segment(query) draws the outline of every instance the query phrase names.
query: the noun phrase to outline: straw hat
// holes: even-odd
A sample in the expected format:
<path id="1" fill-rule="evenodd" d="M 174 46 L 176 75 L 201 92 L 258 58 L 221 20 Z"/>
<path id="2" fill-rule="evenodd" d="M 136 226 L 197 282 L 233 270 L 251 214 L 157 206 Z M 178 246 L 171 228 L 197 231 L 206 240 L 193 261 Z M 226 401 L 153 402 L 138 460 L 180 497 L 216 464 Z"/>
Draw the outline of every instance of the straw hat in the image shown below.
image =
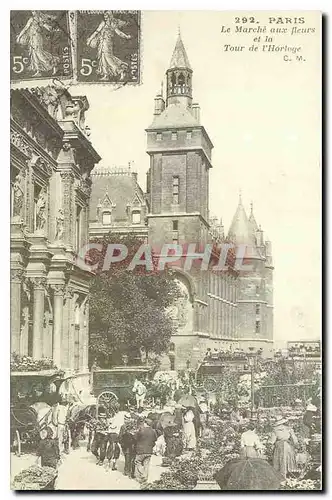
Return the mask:
<path id="1" fill-rule="evenodd" d="M 287 423 L 287 419 L 280 415 L 278 416 L 277 416 L 274 425 L 273 423 L 273 427 L 274 427 Z"/>

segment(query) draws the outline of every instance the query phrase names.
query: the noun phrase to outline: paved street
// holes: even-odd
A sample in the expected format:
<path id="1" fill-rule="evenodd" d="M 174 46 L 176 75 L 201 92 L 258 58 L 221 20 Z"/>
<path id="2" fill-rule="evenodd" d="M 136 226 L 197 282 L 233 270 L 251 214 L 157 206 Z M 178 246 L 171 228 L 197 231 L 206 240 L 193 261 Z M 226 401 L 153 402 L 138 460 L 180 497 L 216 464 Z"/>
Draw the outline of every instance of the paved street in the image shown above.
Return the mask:
<path id="1" fill-rule="evenodd" d="M 138 490 L 139 486 L 137 482 L 124 476 L 122 473 L 124 466 L 124 460 L 122 455 L 117 463 L 118 471 L 110 471 L 105 464 L 103 467 L 96 466 L 96 459 L 92 454 L 87 452 L 83 445 L 80 449 L 71 451 L 70 454 L 64 457 L 62 463 L 59 467 L 56 489 L 63 490 L 108 490 L 112 489 L 119 490 Z M 12 456 L 11 464 L 12 470 L 12 477 L 19 472 L 36 462 L 36 457 L 31 455 L 24 455 L 21 457 Z M 157 480 L 166 469 L 160 467 L 161 457 L 153 456 L 151 460 L 151 464 L 149 478 L 149 482 Z"/>

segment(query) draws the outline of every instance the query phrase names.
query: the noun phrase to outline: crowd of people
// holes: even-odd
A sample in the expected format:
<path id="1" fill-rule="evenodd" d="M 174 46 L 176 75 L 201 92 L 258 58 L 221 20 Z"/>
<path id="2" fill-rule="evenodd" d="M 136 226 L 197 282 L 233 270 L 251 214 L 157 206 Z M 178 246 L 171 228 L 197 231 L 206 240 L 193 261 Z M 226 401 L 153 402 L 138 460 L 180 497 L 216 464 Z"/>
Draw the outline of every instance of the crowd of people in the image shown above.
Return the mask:
<path id="1" fill-rule="evenodd" d="M 168 405 L 161 410 L 147 409 L 145 404 L 146 386 L 136 379 L 133 389 L 136 399 L 136 407 L 127 408 L 120 410 L 120 406 L 116 401 L 105 411 L 101 408 L 96 417 L 86 422 L 86 427 L 90 438 L 87 448 L 95 457 L 97 466 L 108 465 L 109 471 L 117 470 L 117 464 L 122 452 L 124 459 L 124 475 L 138 481 L 142 489 L 146 488 L 148 482 L 149 470 L 152 454 L 162 456 L 162 465 L 169 466 L 176 457 L 192 454 L 198 446 L 199 438 L 209 435 L 209 420 L 215 412 L 208 398 L 186 394 L 177 401 L 173 400 L 168 401 Z M 229 405 L 218 415 L 221 420 L 229 420 L 233 428 L 237 430 L 240 437 L 240 457 L 244 459 L 265 458 L 265 448 L 257 432 L 258 416 L 252 415 L 248 409 L 238 409 L 235 403 Z M 277 415 L 274 420 L 272 431 L 269 438 L 269 442 L 272 448 L 272 466 L 286 478 L 297 468 L 296 460 L 298 445 L 298 438 L 284 415 Z M 52 428 L 47 427 L 41 430 L 38 458 L 43 466 L 57 468 L 63 451 L 68 453 L 68 447 L 63 448 L 63 443 L 68 441 L 65 431 L 61 435 L 62 446 L 59 450 L 59 439 L 55 439 Z M 316 401 L 310 400 L 303 416 L 303 423 L 307 427 L 309 436 L 318 431 L 317 424 L 320 419 Z"/>

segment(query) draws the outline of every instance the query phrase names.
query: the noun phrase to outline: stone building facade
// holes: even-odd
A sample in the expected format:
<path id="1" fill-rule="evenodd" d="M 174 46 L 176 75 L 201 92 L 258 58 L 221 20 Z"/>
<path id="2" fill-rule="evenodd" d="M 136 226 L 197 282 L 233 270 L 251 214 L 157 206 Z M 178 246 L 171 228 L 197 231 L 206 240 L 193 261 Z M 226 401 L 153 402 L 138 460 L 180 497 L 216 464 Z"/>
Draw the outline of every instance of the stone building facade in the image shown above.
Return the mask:
<path id="1" fill-rule="evenodd" d="M 52 358 L 56 367 L 71 371 L 84 372 L 88 366 L 88 342 L 89 304 L 88 297 L 90 273 L 77 266 L 75 258 L 80 247 L 86 244 L 88 236 L 89 202 L 91 190 L 91 171 L 100 158 L 90 142 L 89 129 L 85 124 L 85 112 L 89 106 L 85 96 L 73 96 L 62 87 L 48 86 L 47 87 L 26 89 L 16 88 L 11 90 L 11 114 L 10 129 L 11 151 L 11 255 L 11 352 L 31 356 L 36 359 Z"/>
<path id="2" fill-rule="evenodd" d="M 155 98 L 153 121 L 147 129 L 147 150 L 150 160 L 150 166 L 147 173 L 147 187 L 145 196 L 137 184 L 136 177 L 132 178 L 132 190 L 127 192 L 122 177 L 109 171 L 93 176 L 91 209 L 90 214 L 90 237 L 96 237 L 110 231 L 132 232 L 135 228 L 129 211 L 120 210 L 124 214 L 120 221 L 116 198 L 125 204 L 133 200 L 135 189 L 139 194 L 140 213 L 145 214 L 145 221 L 141 218 L 138 228 L 141 235 L 147 235 L 149 243 L 158 248 L 165 243 L 186 246 L 196 243 L 196 253 L 210 243 L 220 248 L 227 242 L 236 245 L 247 245 L 246 263 L 253 266 L 251 271 L 236 270 L 230 266 L 223 272 L 204 271 L 194 266 L 189 272 L 183 269 L 183 259 L 177 269 L 177 278 L 184 297 L 175 305 L 172 312 L 178 333 L 171 340 L 170 351 L 164 360 L 164 368 L 181 369 L 187 366 L 196 367 L 208 348 L 224 349 L 236 346 L 241 348 L 260 347 L 266 352 L 272 348 L 273 334 L 273 269 L 270 243 L 264 241 L 262 230 L 257 225 L 253 213 L 248 218 L 240 200 L 227 237 L 225 237 L 222 222 L 209 215 L 209 172 L 212 167 L 212 153 L 213 145 L 200 119 L 200 106 L 193 102 L 192 70 L 182 41 L 179 34 L 169 68 L 166 72 L 166 97 L 162 91 Z M 102 219 L 101 210 L 108 211 L 110 206 L 115 216 Z M 127 177 L 134 175 L 128 172 Z"/>

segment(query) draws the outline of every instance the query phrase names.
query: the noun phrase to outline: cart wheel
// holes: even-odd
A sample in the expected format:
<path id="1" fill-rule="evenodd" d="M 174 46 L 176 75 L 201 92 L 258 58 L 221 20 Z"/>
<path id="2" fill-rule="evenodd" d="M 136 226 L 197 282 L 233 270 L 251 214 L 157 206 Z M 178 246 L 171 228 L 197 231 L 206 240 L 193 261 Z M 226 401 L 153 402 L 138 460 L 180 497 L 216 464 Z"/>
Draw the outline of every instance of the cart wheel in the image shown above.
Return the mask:
<path id="1" fill-rule="evenodd" d="M 113 403 L 118 401 L 118 397 L 113 393 L 109 391 L 103 391 L 99 396 L 97 400 L 97 413 L 98 411 L 99 406 L 104 406 L 105 408 L 109 408 L 112 404 Z"/>
<path id="2" fill-rule="evenodd" d="M 204 389 L 208 392 L 214 392 L 217 388 L 217 383 L 215 379 L 211 377 L 210 377 L 205 380 L 204 379 L 203 385 Z"/>
<path id="3" fill-rule="evenodd" d="M 20 456 L 21 454 L 21 439 L 20 434 L 18 430 L 16 430 L 15 433 L 15 437 L 14 444 L 16 444 L 17 451 L 17 455 Z"/>

